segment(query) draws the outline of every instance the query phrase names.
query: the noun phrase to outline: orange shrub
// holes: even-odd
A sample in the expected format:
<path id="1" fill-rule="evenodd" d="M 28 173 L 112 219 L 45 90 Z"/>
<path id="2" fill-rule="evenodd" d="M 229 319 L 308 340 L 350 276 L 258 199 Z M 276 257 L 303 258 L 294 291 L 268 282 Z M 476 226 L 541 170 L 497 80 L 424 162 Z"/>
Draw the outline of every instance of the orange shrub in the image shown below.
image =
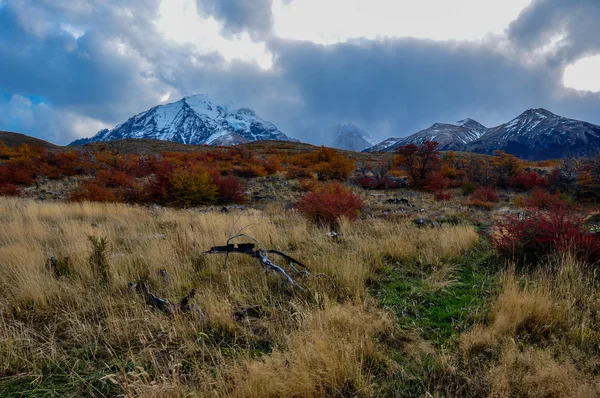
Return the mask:
<path id="1" fill-rule="evenodd" d="M 193 170 L 178 168 L 171 173 L 168 180 L 167 195 L 166 200 L 174 205 L 187 207 L 214 204 L 217 199 L 217 187 L 212 181 L 210 175 L 206 170 L 202 169 Z"/>
<path id="2" fill-rule="evenodd" d="M 342 155 L 332 156 L 327 162 L 317 163 L 312 169 L 317 172 L 319 180 L 324 181 L 331 180 L 344 181 L 352 174 L 355 168 L 355 163 L 350 159 Z"/>
<path id="3" fill-rule="evenodd" d="M 320 184 L 310 193 L 302 197 L 296 206 L 299 212 L 315 223 L 334 227 L 340 217 L 345 217 L 351 220 L 356 220 L 364 204 L 362 199 L 341 183 L 327 183 L 325 184 Z"/>
<path id="4" fill-rule="evenodd" d="M 464 204 L 470 207 L 474 207 L 487 210 L 491 210 L 495 205 L 495 203 L 476 199 L 472 199 L 468 201 Z"/>

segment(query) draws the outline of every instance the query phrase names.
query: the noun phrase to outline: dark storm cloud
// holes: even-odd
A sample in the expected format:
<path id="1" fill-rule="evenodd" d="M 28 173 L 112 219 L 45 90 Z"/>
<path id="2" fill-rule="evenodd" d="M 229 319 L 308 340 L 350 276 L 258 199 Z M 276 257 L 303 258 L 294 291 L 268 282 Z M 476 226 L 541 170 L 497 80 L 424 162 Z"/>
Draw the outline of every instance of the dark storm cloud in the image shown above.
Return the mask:
<path id="1" fill-rule="evenodd" d="M 342 122 L 351 122 L 368 129 L 375 138 L 407 135 L 436 122 L 472 117 L 487 125 L 499 124 L 532 107 L 545 107 L 560 114 L 600 124 L 600 95 L 565 89 L 562 85 L 562 67 L 581 55 L 591 53 L 600 46 L 591 33 L 599 26 L 595 0 L 571 1 L 547 0 L 534 2 L 511 24 L 507 38 L 490 38 L 477 42 L 443 42 L 415 39 L 356 40 L 329 46 L 272 38 L 269 33 L 272 25 L 270 2 L 199 0 L 200 12 L 215 15 L 230 33 L 250 32 L 252 36 L 265 38 L 274 58 L 273 69 L 263 70 L 253 63 L 238 61 L 228 62 L 218 53 L 200 53 L 193 45 L 179 45 L 165 39 L 155 28 L 160 0 L 36 0 L 8 0 L 0 11 L 0 128 L 5 126 L 62 143 L 68 142 L 78 134 L 94 135 L 91 120 L 112 126 L 158 103 L 162 94 L 171 93 L 170 101 L 195 93 L 205 93 L 219 101 L 233 101 L 236 105 L 249 107 L 287 133 L 303 140 L 319 143 L 330 126 Z M 566 35 L 556 51 L 531 56 L 559 31 Z"/>
<path id="2" fill-rule="evenodd" d="M 405 136 L 438 121 L 451 121 L 473 116 L 489 126 L 508 120 L 528 108 L 545 107 L 558 113 L 569 108 L 570 116 L 586 118 L 600 123 L 599 115 L 592 109 L 600 107 L 600 100 L 597 95 L 579 95 L 573 91 L 565 91 L 562 86 L 560 72 L 542 62 L 533 64 L 526 63 L 515 54 L 502 52 L 495 47 L 495 42 L 469 43 L 448 43 L 411 39 L 392 39 L 383 41 L 362 40 L 330 46 L 321 46 L 308 43 L 280 42 L 276 44 L 278 65 L 287 80 L 294 82 L 307 106 L 307 113 L 317 120 L 347 120 L 374 128 L 382 121 L 388 121 L 389 128 L 373 132 L 381 138 L 385 135 Z M 590 104 L 585 108 L 577 108 L 576 104 Z"/>
<path id="3" fill-rule="evenodd" d="M 508 31 L 510 39 L 520 46 L 528 50 L 533 50 L 546 44 L 557 37 L 563 37 L 558 46 L 560 50 L 549 60 L 561 63 L 572 62 L 585 55 L 596 54 L 600 53 L 600 2 L 596 0 L 534 0 L 531 5 L 524 10 L 515 21 L 511 23 Z"/>
<path id="4" fill-rule="evenodd" d="M 204 14 L 212 15 L 218 20 L 222 21 L 227 31 L 234 33 L 238 33 L 246 31 L 254 38 L 262 38 L 270 33 L 273 23 L 273 18 L 271 10 L 272 0 L 197 0 L 199 10 Z"/>

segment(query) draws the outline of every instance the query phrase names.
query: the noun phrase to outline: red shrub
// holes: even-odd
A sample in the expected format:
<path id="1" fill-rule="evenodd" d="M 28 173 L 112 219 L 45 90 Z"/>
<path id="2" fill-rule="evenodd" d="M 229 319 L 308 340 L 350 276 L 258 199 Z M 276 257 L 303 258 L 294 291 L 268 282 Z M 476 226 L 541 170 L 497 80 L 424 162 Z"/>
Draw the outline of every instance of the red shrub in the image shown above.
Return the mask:
<path id="1" fill-rule="evenodd" d="M 499 202 L 499 197 L 497 192 L 494 188 L 486 187 L 480 187 L 475 190 L 471 196 L 471 201 L 475 201 L 490 202 L 495 203 Z"/>
<path id="2" fill-rule="evenodd" d="M 432 192 L 443 190 L 448 188 L 450 184 L 450 180 L 444 177 L 440 172 L 434 172 L 429 175 L 425 179 L 423 188 L 427 191 Z"/>
<path id="3" fill-rule="evenodd" d="M 387 174 L 380 178 L 370 175 L 360 174 L 355 176 L 353 180 L 355 184 L 363 188 L 368 189 L 378 189 L 382 190 L 389 189 L 394 189 L 399 188 L 400 184 L 397 178 Z"/>
<path id="4" fill-rule="evenodd" d="M 435 199 L 438 201 L 447 201 L 451 200 L 453 195 L 452 194 L 451 192 L 443 192 L 441 191 L 435 194 Z"/>
<path id="5" fill-rule="evenodd" d="M 548 182 L 546 178 L 541 176 L 535 171 L 532 171 L 527 173 L 520 173 L 508 179 L 507 185 L 513 188 L 525 191 L 547 186 Z"/>
<path id="6" fill-rule="evenodd" d="M 0 196 L 16 196 L 20 194 L 20 189 L 16 186 L 12 184 L 0 182 Z"/>
<path id="7" fill-rule="evenodd" d="M 542 209 L 546 209 L 560 207 L 568 207 L 568 203 L 560 198 L 560 193 L 552 194 L 546 191 L 539 189 L 535 189 L 531 194 L 530 198 L 525 198 L 523 202 L 525 207 L 534 207 Z"/>
<path id="8" fill-rule="evenodd" d="M 79 189 L 71 193 L 70 199 L 74 201 L 84 201 L 107 202 L 115 202 L 119 200 L 119 199 L 113 190 L 107 188 L 99 185 L 93 181 L 87 181 L 82 183 L 81 182 Z"/>
<path id="9" fill-rule="evenodd" d="M 35 166 L 30 162 L 11 162 L 0 166 L 0 182 L 15 185 L 30 185 L 34 183 L 36 179 L 34 168 Z"/>
<path id="10" fill-rule="evenodd" d="M 245 200 L 245 190 L 243 185 L 239 179 L 233 176 L 218 176 L 213 178 L 213 183 L 217 186 L 218 198 L 221 203 L 243 203 Z"/>
<path id="11" fill-rule="evenodd" d="M 313 191 L 301 198 L 296 206 L 299 212 L 315 223 L 334 226 L 340 217 L 345 217 L 351 220 L 355 220 L 358 216 L 364 204 L 363 200 L 352 192 L 351 190 L 340 183 L 319 184 Z"/>
<path id="12" fill-rule="evenodd" d="M 549 255 L 557 253 L 568 253 L 583 261 L 594 264 L 600 260 L 600 238 L 591 233 L 585 226 L 583 216 L 572 212 L 565 208 L 558 207 L 544 212 L 536 210 L 509 216 L 494 226 L 491 236 L 491 241 L 500 254 L 506 255 L 521 261 L 537 261 Z"/>
<path id="13" fill-rule="evenodd" d="M 373 189 L 377 188 L 378 184 L 378 182 L 376 178 L 372 176 L 364 175 L 359 175 L 354 177 L 354 182 L 359 186 L 366 189 Z"/>
<path id="14" fill-rule="evenodd" d="M 98 185 L 110 188 L 128 188 L 132 186 L 132 178 L 122 171 L 118 170 L 100 170 L 96 175 L 95 180 Z"/>

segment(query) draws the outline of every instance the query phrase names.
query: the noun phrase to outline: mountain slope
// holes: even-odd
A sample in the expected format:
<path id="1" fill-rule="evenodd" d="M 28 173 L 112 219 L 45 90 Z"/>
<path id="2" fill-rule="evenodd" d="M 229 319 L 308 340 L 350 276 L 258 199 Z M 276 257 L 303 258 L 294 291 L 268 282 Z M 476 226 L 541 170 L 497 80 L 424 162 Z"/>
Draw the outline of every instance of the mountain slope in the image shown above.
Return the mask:
<path id="1" fill-rule="evenodd" d="M 330 145 L 335 148 L 354 151 L 361 151 L 372 146 L 374 144 L 370 140 L 368 133 L 357 126 L 353 124 L 339 124 L 333 130 L 333 138 Z"/>
<path id="2" fill-rule="evenodd" d="M 440 150 L 459 150 L 467 144 L 478 139 L 487 131 L 486 127 L 472 119 L 465 119 L 454 124 L 442 123 L 437 123 L 428 128 L 407 137 L 398 139 L 390 138 L 368 149 L 368 152 L 393 151 L 400 146 L 407 145 L 413 143 L 419 146 L 426 141 L 438 141 Z"/>
<path id="3" fill-rule="evenodd" d="M 589 123 L 560 116 L 541 108 L 527 110 L 509 122 L 493 128 L 488 128 L 471 119 L 466 119 L 453 124 L 447 124 L 437 123 L 427 129 L 418 132 L 408 137 L 395 139 L 390 138 L 366 150 L 370 152 L 381 151 L 393 151 L 399 146 L 413 143 L 419 145 L 426 141 L 439 141 L 441 150 L 453 150 L 492 154 L 497 150 L 502 150 L 523 159 L 536 160 L 558 158 L 568 155 L 594 155 L 599 153 L 600 143 L 600 126 Z"/>
<path id="4" fill-rule="evenodd" d="M 231 109 L 225 105 L 214 105 L 205 95 L 193 95 L 169 104 L 159 105 L 132 117 L 125 122 L 111 130 L 101 130 L 94 137 L 74 141 L 69 145 L 80 145 L 90 142 L 109 141 L 119 139 L 127 139 L 131 138 L 167 140 L 187 144 L 234 145 L 251 141 L 268 140 L 292 140 L 275 126 L 257 116 L 253 110 L 247 108 Z"/>
<path id="5" fill-rule="evenodd" d="M 490 154 L 497 150 L 502 150 L 521 158 L 535 160 L 541 159 L 558 158 L 571 154 L 576 155 L 584 155 L 597 154 L 600 147 L 600 126 L 585 122 L 556 115 L 542 108 L 528 110 L 509 122 L 488 130 L 481 138 L 472 142 L 463 149 L 467 151 Z"/>

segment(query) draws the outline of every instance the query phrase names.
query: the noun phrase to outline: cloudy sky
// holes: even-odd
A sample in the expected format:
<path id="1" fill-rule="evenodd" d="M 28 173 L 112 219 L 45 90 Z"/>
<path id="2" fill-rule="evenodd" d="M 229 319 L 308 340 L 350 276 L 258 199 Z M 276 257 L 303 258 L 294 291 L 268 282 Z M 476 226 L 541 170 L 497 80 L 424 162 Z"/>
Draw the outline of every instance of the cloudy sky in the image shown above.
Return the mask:
<path id="1" fill-rule="evenodd" d="M 175 101 L 186 95 L 205 93 L 217 102 L 226 101 L 252 108 L 287 134 L 309 142 L 320 143 L 333 124 L 351 122 L 368 130 L 375 139 L 407 135 L 435 123 L 471 117 L 491 127 L 509 120 L 528 108 L 544 107 L 559 114 L 600 124 L 600 0 L 81 0 L 0 0 L 0 130 L 18 131 L 63 144 L 80 137 L 91 136 L 102 128 L 109 128 L 157 104 Z"/>

